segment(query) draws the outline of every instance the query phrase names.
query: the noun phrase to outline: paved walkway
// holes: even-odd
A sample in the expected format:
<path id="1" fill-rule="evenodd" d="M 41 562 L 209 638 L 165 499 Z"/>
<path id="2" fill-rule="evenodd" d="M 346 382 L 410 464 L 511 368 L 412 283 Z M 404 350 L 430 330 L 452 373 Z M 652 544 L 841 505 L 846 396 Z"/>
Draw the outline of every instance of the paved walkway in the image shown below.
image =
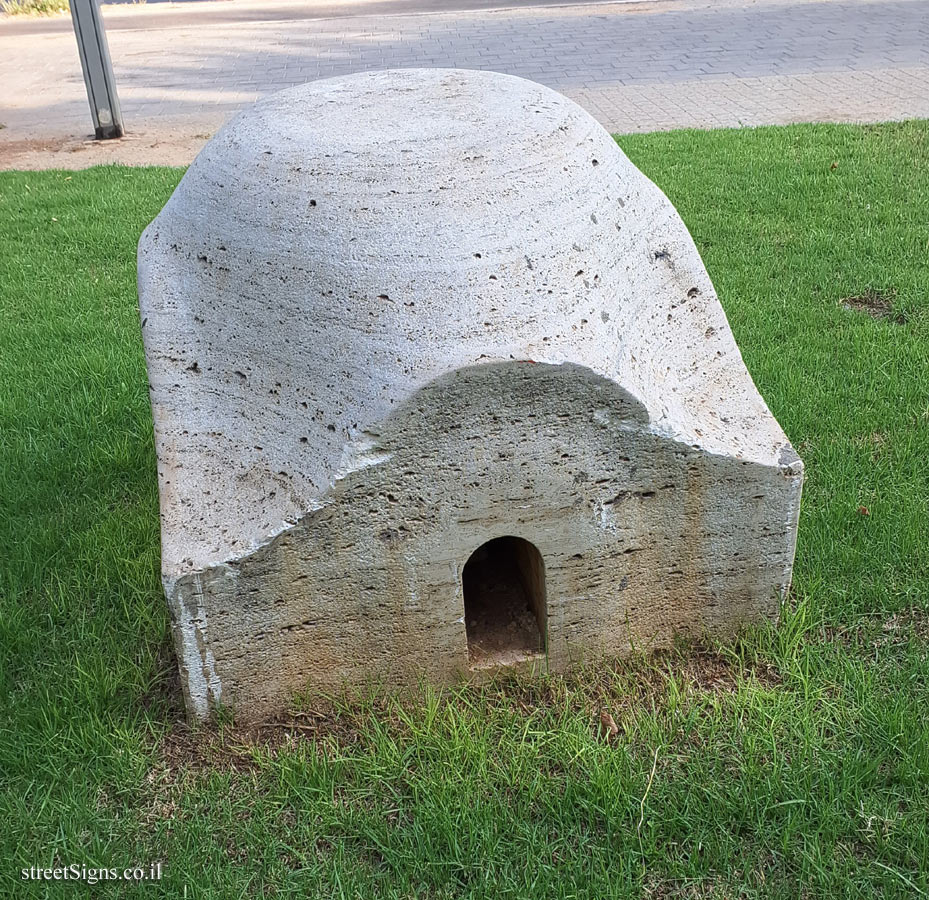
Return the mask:
<path id="1" fill-rule="evenodd" d="M 105 161 L 181 163 L 189 161 L 208 136 L 237 109 L 269 91 L 321 77 L 382 67 L 447 66 L 500 70 L 540 81 L 576 99 L 613 132 L 813 121 L 873 121 L 929 116 L 929 0 L 669 0 L 374 15 L 343 14 L 314 19 L 309 4 L 230 2 L 106 8 L 109 38 L 129 139 L 99 145 L 84 140 L 91 126 L 70 19 L 0 22 L 0 167 L 80 166 Z"/>

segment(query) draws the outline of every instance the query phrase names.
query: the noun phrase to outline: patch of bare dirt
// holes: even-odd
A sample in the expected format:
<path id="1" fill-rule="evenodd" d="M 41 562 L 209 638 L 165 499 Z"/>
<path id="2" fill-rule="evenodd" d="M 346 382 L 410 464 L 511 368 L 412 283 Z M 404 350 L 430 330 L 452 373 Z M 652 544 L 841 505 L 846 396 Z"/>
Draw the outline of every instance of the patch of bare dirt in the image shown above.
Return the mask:
<path id="1" fill-rule="evenodd" d="M 163 165 L 172 166 L 189 164 L 209 138 L 211 134 L 166 128 L 162 134 L 133 133 L 116 140 L 98 141 L 87 135 L 70 135 L 23 139 L 0 139 L 0 170 L 80 169 L 102 164 L 117 164 L 135 166 Z"/>
<path id="2" fill-rule="evenodd" d="M 541 679 L 502 675 L 484 687 L 484 696 L 492 704 L 513 706 L 526 716 L 555 707 L 571 707 L 592 709 L 592 729 L 595 737 L 609 741 L 620 732 L 617 723 L 643 709 L 662 709 L 667 703 L 669 681 L 677 682 L 680 692 L 698 701 L 701 697 L 734 693 L 740 683 L 749 680 L 768 690 L 782 684 L 782 677 L 774 665 L 763 660 L 740 665 L 735 658 L 699 644 L 685 649 L 659 650 L 648 655 L 608 660 L 586 665 L 568 674 Z"/>
<path id="3" fill-rule="evenodd" d="M 869 289 L 862 294 L 844 298 L 841 302 L 842 308 L 866 314 L 875 319 L 889 321 L 895 324 L 905 324 L 907 318 L 900 312 L 895 312 L 893 308 L 894 293 L 887 294 Z"/>
<path id="4" fill-rule="evenodd" d="M 853 439 L 856 446 L 864 450 L 869 451 L 871 460 L 876 463 L 882 455 L 889 450 L 888 440 L 887 435 L 881 432 L 869 432 L 871 433 L 857 435 Z"/>
<path id="5" fill-rule="evenodd" d="M 276 756 L 280 751 L 294 750 L 301 744 L 314 739 L 329 739 L 341 746 L 359 743 L 357 723 L 340 722 L 338 717 L 320 713 L 295 712 L 289 715 L 251 726 L 207 726 L 192 728 L 182 723 L 171 730 L 159 744 L 159 754 L 168 771 L 174 773 L 205 770 L 252 770 L 258 766 L 258 754 Z"/>
<path id="6" fill-rule="evenodd" d="M 822 631 L 822 637 L 824 641 L 837 643 L 850 649 L 869 654 L 880 648 L 894 648 L 907 646 L 913 638 L 922 641 L 929 642 L 929 609 L 912 607 L 895 613 L 882 622 L 869 619 L 845 625 L 826 626 Z"/>
<path id="7" fill-rule="evenodd" d="M 880 634 L 875 638 L 874 646 L 900 646 L 908 644 L 912 637 L 924 641 L 929 641 L 929 610 L 916 608 L 912 608 L 893 614 L 883 623 Z"/>
<path id="8" fill-rule="evenodd" d="M 259 769 L 268 758 L 276 758 L 279 754 L 302 750 L 320 754 L 339 753 L 366 743 L 373 716 L 397 735 L 407 730 L 397 712 L 396 699 L 386 698 L 373 706 L 369 704 L 360 707 L 357 715 L 329 708 L 310 711 L 294 711 L 257 724 L 244 725 L 234 724 L 190 726 L 181 719 L 156 745 L 158 780 L 166 784 L 179 782 L 186 776 L 222 771 L 250 772 Z"/>
<path id="9" fill-rule="evenodd" d="M 768 689 L 781 685 L 781 677 L 775 666 L 763 661 L 742 664 L 716 650 L 697 645 L 686 649 L 657 651 L 647 656 L 614 659 L 584 666 L 568 674 L 540 678 L 520 672 L 502 673 L 490 681 L 441 692 L 440 701 L 472 710 L 479 704 L 510 709 L 525 717 L 568 706 L 582 716 L 592 711 L 593 738 L 610 741 L 619 734 L 617 722 L 641 709 L 662 708 L 666 702 L 668 684 L 673 678 L 681 692 L 699 700 L 701 696 L 735 693 L 739 683 L 749 679 Z M 356 711 L 348 701 L 321 704 L 317 709 L 295 711 L 256 725 L 229 724 L 191 728 L 178 717 L 178 723 L 157 745 L 165 781 L 177 781 L 183 774 L 222 770 L 250 771 L 260 766 L 261 758 L 312 746 L 317 753 L 339 752 L 366 744 L 373 720 L 400 736 L 409 730 L 408 721 L 422 701 L 422 695 L 410 691 L 359 702 Z"/>
<path id="10" fill-rule="evenodd" d="M 673 881 L 650 872 L 646 877 L 643 887 L 643 899 L 648 900 L 745 900 L 749 895 L 741 890 L 734 888 L 719 876 L 710 875 L 696 880 L 687 880 Z M 734 881 L 738 881 L 744 873 L 737 870 L 727 874 Z"/>

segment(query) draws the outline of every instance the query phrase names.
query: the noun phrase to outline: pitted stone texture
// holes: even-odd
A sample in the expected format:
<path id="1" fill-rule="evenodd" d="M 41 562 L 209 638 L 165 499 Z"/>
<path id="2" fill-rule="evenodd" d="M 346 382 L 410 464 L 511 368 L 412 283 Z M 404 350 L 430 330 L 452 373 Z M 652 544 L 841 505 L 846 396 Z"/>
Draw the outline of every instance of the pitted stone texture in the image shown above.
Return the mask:
<path id="1" fill-rule="evenodd" d="M 790 581 L 803 467 L 751 381 L 693 242 L 667 198 L 629 162 L 606 132 L 576 104 L 536 83 L 486 72 L 402 69 L 317 82 L 271 96 L 235 119 L 206 146 L 139 245 L 140 301 L 158 448 L 164 573 L 190 712 L 202 718 L 218 703 L 231 704 L 244 719 L 280 710 L 293 690 L 428 676 L 442 682 L 469 671 L 460 574 L 472 551 L 495 536 L 516 535 L 536 545 L 545 561 L 549 665 L 557 670 L 584 656 L 668 642 L 678 630 L 723 630 L 774 615 Z"/>

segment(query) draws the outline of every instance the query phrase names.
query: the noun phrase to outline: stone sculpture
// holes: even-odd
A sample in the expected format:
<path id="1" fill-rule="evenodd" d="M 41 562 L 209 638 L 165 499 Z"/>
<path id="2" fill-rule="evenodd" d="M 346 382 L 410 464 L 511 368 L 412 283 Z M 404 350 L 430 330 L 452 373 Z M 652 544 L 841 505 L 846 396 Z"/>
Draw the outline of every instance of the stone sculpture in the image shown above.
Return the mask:
<path id="1" fill-rule="evenodd" d="M 163 571 L 188 709 L 195 719 L 227 705 L 244 721 L 279 712 L 295 690 L 332 691 L 373 681 L 395 684 L 425 676 L 439 684 L 509 665 L 544 665 L 560 671 L 581 658 L 668 644 L 679 631 L 724 633 L 776 615 L 791 578 L 803 466 L 751 381 L 697 250 L 671 203 L 628 160 L 605 130 L 576 104 L 539 84 L 491 72 L 399 69 L 319 81 L 270 96 L 240 114 L 208 143 L 139 244 L 139 293 L 157 447 L 162 517 Z"/>

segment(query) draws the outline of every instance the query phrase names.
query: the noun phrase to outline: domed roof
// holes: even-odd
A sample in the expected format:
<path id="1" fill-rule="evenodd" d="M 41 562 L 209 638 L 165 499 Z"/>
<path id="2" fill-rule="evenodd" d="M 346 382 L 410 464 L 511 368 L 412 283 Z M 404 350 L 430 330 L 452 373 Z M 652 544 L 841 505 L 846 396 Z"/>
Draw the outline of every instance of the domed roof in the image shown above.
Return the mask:
<path id="1" fill-rule="evenodd" d="M 139 289 L 158 446 L 164 526 L 163 553 L 166 576 L 223 561 L 251 549 L 324 501 L 326 492 L 371 444 L 380 422 L 427 383 L 462 367 L 517 359 L 580 366 L 619 384 L 645 405 L 652 430 L 710 451 L 775 464 L 788 442 L 750 381 L 704 267 L 685 227 L 664 195 L 630 163 L 607 132 L 577 104 L 539 84 L 497 73 L 435 69 L 373 72 L 310 83 L 270 96 L 238 115 L 207 144 L 139 244 Z"/>

